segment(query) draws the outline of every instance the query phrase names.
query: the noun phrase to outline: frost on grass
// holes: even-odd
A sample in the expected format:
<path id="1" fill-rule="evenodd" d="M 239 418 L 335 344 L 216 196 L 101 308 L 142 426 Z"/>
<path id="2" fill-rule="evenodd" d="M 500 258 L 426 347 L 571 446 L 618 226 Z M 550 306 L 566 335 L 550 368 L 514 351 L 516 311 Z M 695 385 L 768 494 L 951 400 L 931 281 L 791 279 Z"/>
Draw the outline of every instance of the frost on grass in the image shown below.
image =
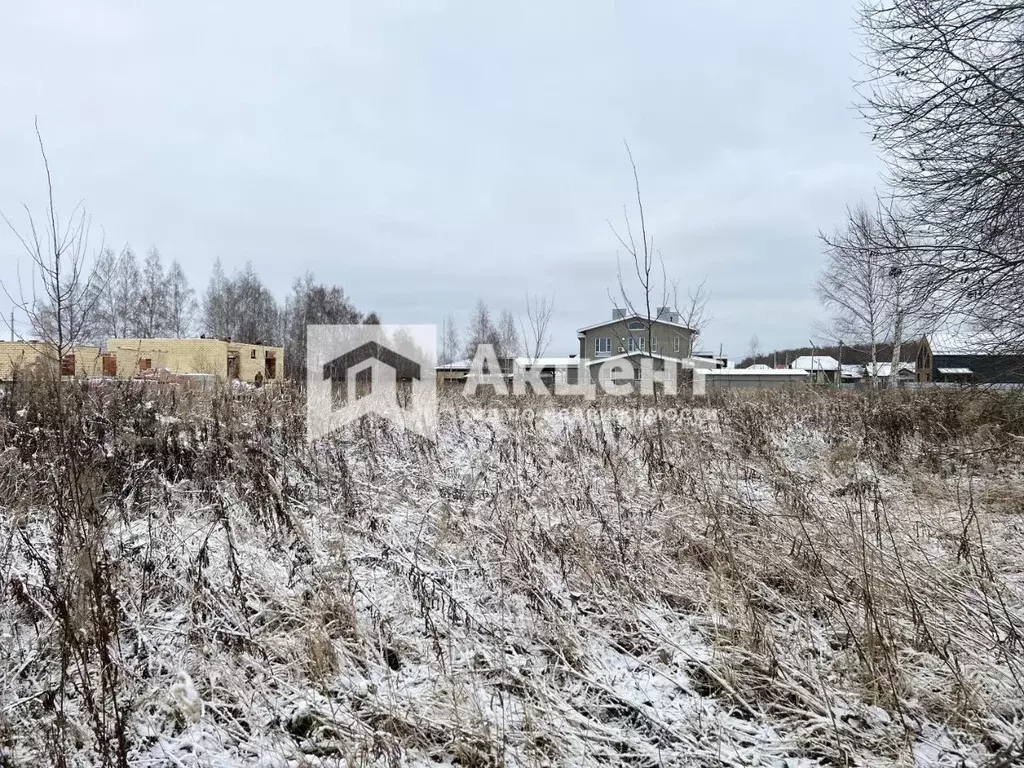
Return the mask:
<path id="1" fill-rule="evenodd" d="M 61 406 L 75 414 L 61 439 L 52 406 L 27 394 L 0 419 L 0 574 L 5 591 L 0 610 L 0 763 L 17 765 L 264 766 L 451 765 L 981 765 L 1014 758 L 1024 715 L 1021 544 L 1024 537 L 1018 405 L 1005 399 L 952 402 L 953 397 L 780 397 L 699 405 L 670 401 L 662 412 L 619 401 L 566 406 L 544 401 L 493 402 L 487 411 L 460 399 L 444 401 L 436 445 L 372 421 L 308 445 L 298 395 L 260 391 L 217 396 L 141 395 L 127 389 L 90 393 Z"/>

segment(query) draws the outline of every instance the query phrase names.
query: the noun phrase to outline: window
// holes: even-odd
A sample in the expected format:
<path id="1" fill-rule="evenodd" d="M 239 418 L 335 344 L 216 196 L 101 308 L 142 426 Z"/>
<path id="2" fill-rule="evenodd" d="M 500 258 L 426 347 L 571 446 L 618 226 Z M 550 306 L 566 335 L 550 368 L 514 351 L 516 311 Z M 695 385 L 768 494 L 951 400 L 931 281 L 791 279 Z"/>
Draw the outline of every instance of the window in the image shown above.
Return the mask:
<path id="1" fill-rule="evenodd" d="M 645 330 L 646 326 L 642 322 L 638 321 L 634 321 L 629 323 L 627 327 L 629 331 Z"/>
<path id="2" fill-rule="evenodd" d="M 256 358 L 256 350 L 252 348 L 250 356 L 252 360 Z"/>
<path id="3" fill-rule="evenodd" d="M 674 337 L 674 351 L 679 354 L 681 347 L 681 340 L 678 335 Z"/>
<path id="4" fill-rule="evenodd" d="M 610 354 L 611 350 L 611 337 L 595 338 L 595 356 L 606 356 Z"/>
<path id="5" fill-rule="evenodd" d="M 645 340 L 643 336 L 635 335 L 631 335 L 629 338 L 628 352 L 645 351 Z"/>

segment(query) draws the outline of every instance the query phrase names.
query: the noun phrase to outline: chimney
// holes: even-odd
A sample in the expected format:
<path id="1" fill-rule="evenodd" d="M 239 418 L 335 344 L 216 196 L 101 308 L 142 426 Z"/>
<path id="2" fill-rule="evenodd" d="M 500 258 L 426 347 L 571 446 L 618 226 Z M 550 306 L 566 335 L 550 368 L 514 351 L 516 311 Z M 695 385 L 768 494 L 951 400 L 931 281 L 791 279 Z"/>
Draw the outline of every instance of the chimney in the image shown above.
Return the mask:
<path id="1" fill-rule="evenodd" d="M 613 308 L 612 320 L 619 320 L 624 318 L 626 313 L 626 309 Z"/>

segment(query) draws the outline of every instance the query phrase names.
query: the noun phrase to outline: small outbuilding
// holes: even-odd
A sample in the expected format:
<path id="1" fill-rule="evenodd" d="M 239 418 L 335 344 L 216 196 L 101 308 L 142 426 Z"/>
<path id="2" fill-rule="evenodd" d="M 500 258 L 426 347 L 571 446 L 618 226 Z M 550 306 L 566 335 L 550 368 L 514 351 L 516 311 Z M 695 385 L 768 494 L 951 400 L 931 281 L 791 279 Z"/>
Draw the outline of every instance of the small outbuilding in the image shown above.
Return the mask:
<path id="1" fill-rule="evenodd" d="M 729 390 L 779 390 L 806 385 L 811 380 L 809 372 L 799 369 L 772 369 L 763 365 L 740 369 L 694 370 L 693 395 L 700 395 Z"/>
<path id="2" fill-rule="evenodd" d="M 817 355 L 811 355 L 797 357 L 790 365 L 790 369 L 808 372 L 811 382 L 816 383 L 837 384 L 841 369 L 839 362 L 831 356 Z"/>

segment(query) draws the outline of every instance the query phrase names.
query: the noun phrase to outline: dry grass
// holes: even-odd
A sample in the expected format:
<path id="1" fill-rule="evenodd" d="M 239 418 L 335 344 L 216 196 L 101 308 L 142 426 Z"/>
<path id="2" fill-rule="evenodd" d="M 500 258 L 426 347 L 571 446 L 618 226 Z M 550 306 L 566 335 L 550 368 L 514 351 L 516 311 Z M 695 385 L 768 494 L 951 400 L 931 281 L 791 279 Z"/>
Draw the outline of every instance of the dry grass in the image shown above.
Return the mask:
<path id="1" fill-rule="evenodd" d="M 896 395 L 874 398 L 811 394 L 696 403 L 668 401 L 659 440 L 653 414 L 637 403 L 562 404 L 539 400 L 475 403 L 445 397 L 436 445 L 373 421 L 307 446 L 300 397 L 292 391 L 180 396 L 120 388 L 74 396 L 64 417 L 76 464 L 54 447 L 55 416 L 33 391 L 17 391 L 0 404 L 0 575 L 6 591 L 0 606 L 0 760 L 18 765 L 118 763 L 120 738 L 126 763 L 141 765 L 296 765 L 503 764 L 754 765 L 787 759 L 808 765 L 968 764 L 1011 757 L 1024 717 L 1024 629 L 1022 561 L 1020 406 L 1004 396 Z M 61 527 L 83 513 L 57 503 L 56 485 L 72 481 L 95 499 L 74 554 Z"/>

